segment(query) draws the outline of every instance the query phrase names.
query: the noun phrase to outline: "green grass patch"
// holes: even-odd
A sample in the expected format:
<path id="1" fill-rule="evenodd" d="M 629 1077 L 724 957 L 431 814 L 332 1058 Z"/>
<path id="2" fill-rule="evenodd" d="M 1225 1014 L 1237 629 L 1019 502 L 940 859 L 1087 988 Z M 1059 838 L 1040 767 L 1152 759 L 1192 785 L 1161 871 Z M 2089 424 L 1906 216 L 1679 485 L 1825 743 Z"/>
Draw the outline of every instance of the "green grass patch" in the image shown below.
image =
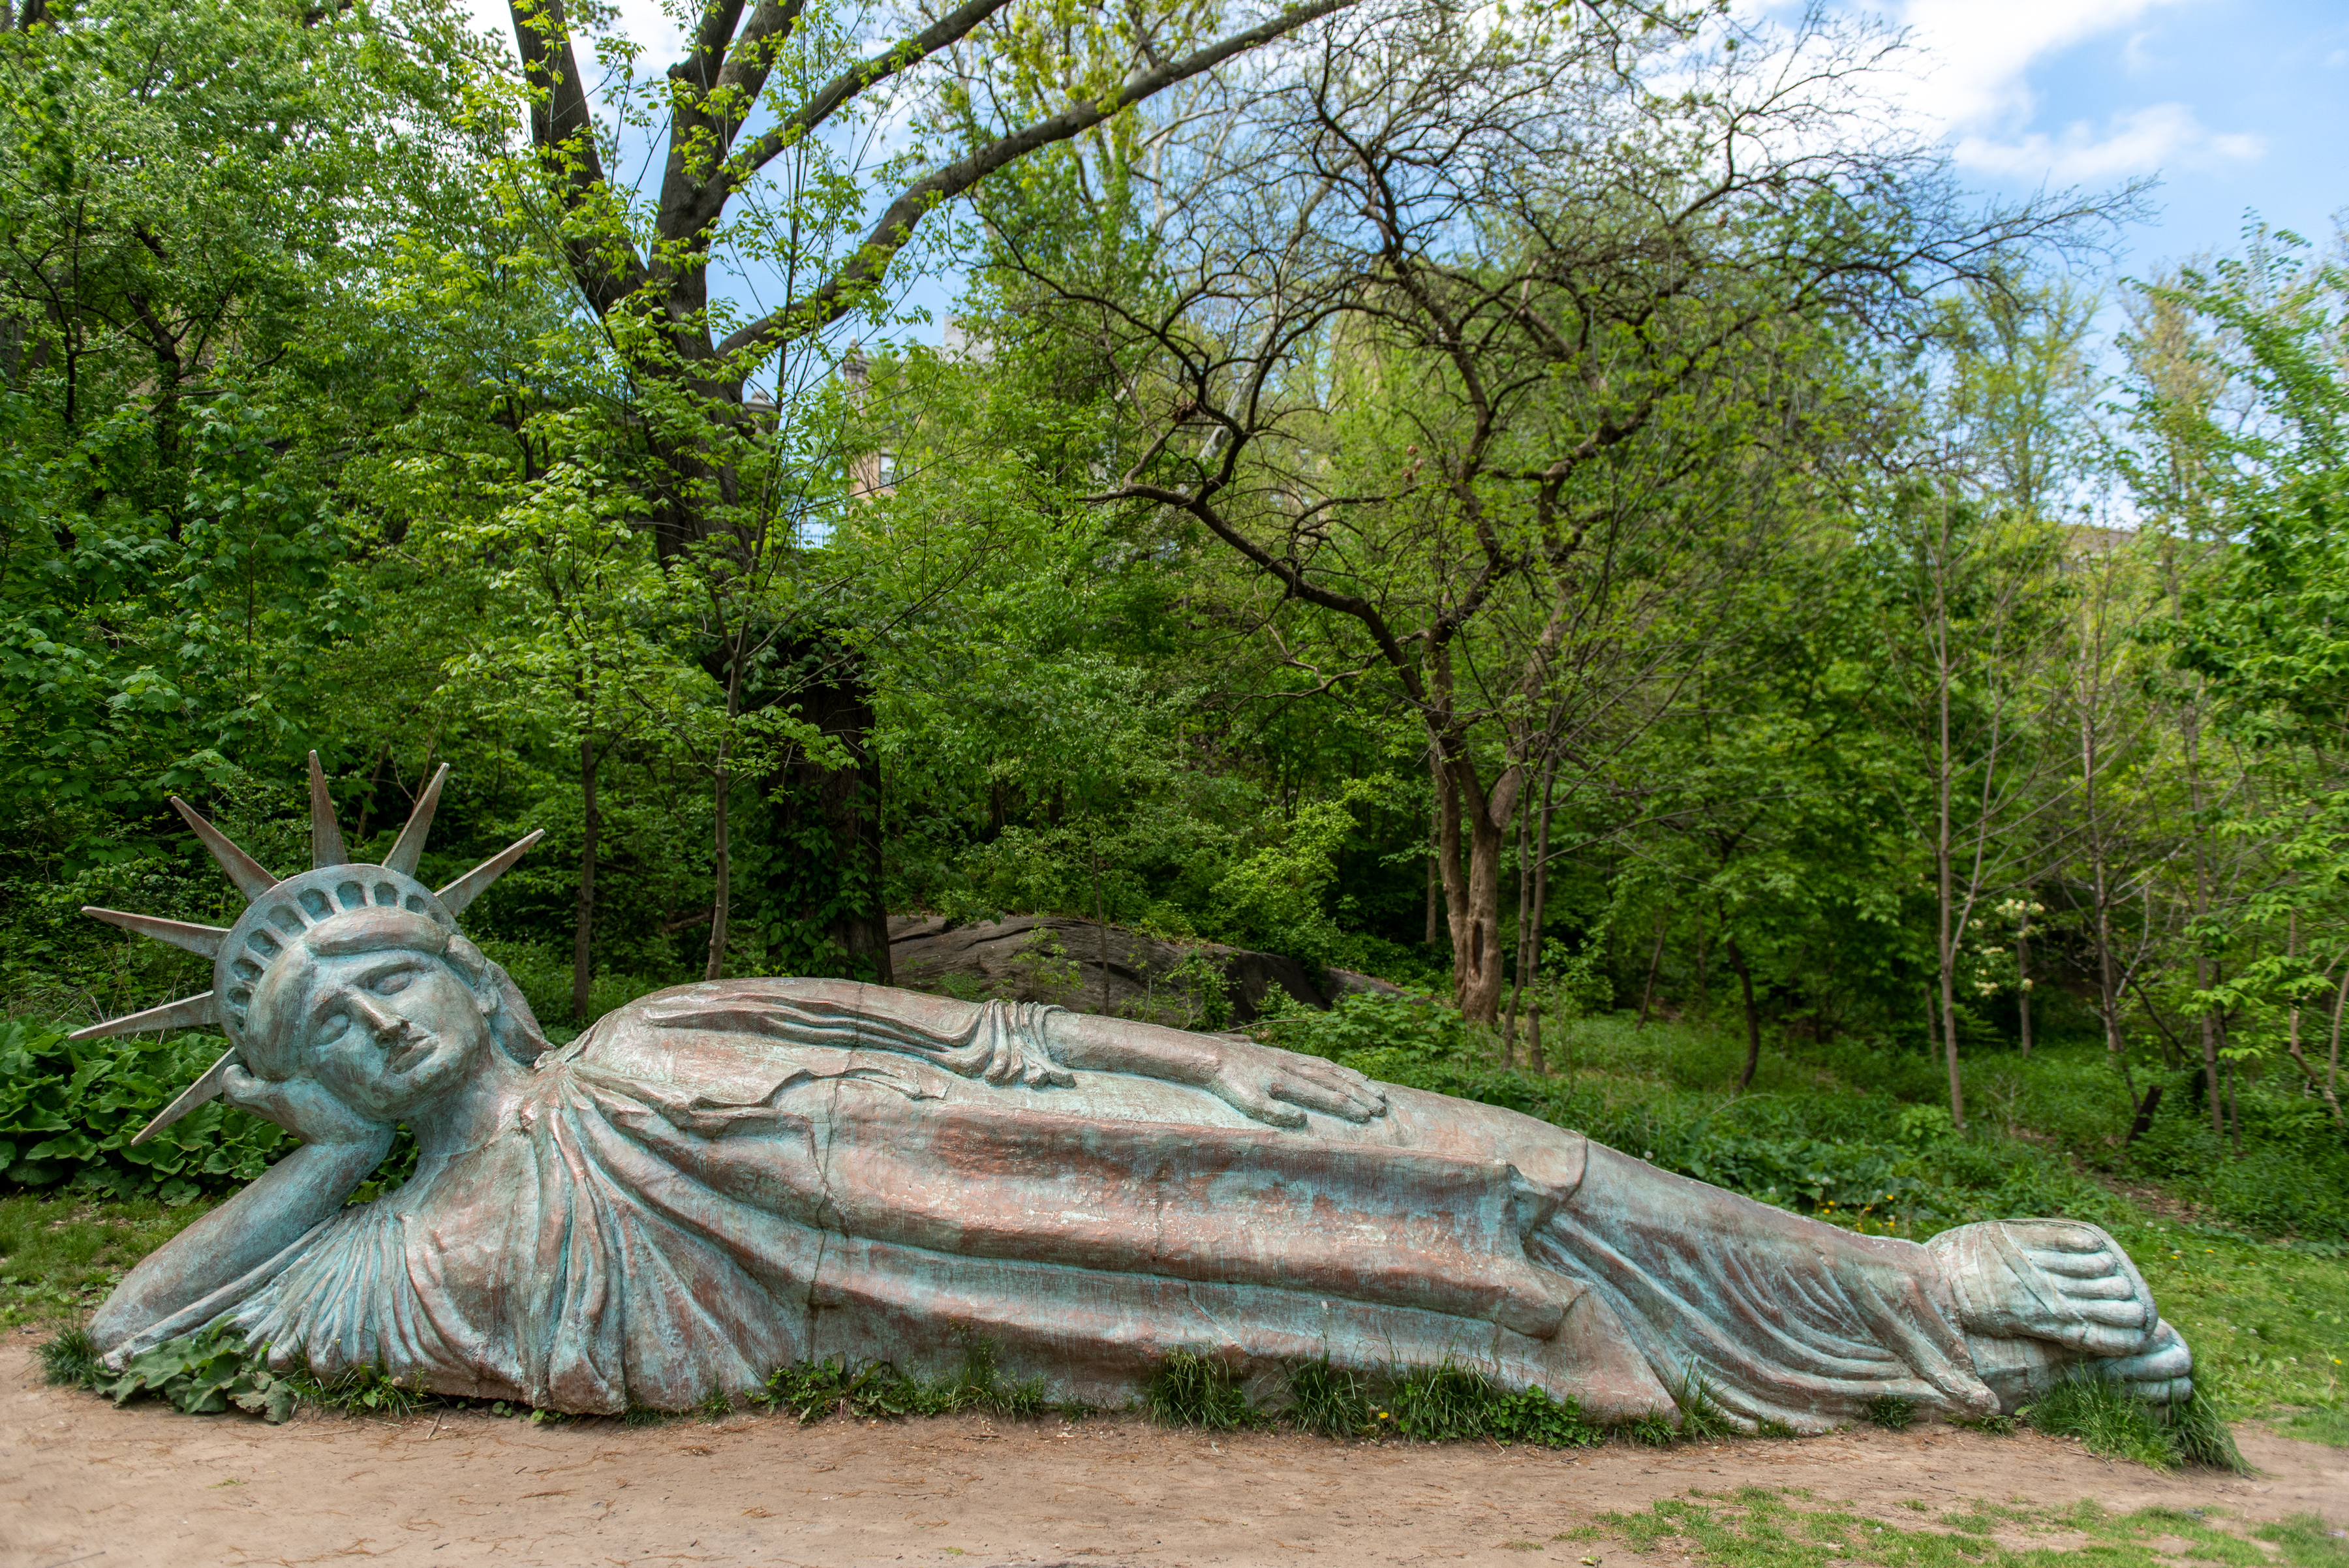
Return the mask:
<path id="1" fill-rule="evenodd" d="M 2093 1452 L 2167 1470 L 2191 1465 L 2248 1474 L 2248 1468 L 2211 1399 L 2198 1390 L 2195 1399 L 2181 1407 L 2155 1407 L 2094 1374 L 2075 1374 L 2023 1412 L 2033 1428 L 2049 1435 L 2075 1437 Z"/>
<path id="2" fill-rule="evenodd" d="M 77 1322 L 100 1303 L 129 1268 L 210 1209 L 210 1202 L 200 1199 L 174 1207 L 153 1198 L 125 1201 L 98 1201 L 80 1197 L 20 1194 L 0 1199 L 0 1328 Z"/>
<path id="3" fill-rule="evenodd" d="M 788 1412 L 805 1424 L 842 1412 L 864 1418 L 885 1419 L 974 1412 L 1023 1418 L 1041 1415 L 1048 1407 L 1040 1377 L 1012 1383 L 1001 1376 L 995 1345 L 982 1336 L 969 1335 L 960 1340 L 958 1363 L 945 1375 L 929 1378 L 910 1376 L 885 1360 L 851 1364 L 841 1358 L 806 1359 L 779 1369 L 748 1399 L 771 1410 Z M 715 1404 L 727 1397 L 715 1391 L 698 1407 L 706 1419 L 720 1417 Z"/>
<path id="4" fill-rule="evenodd" d="M 1265 1418 L 1255 1410 L 1241 1382 L 1229 1369 L 1208 1355 L 1179 1349 L 1168 1355 L 1146 1385 L 1143 1405 L 1152 1419 L 1159 1424 L 1216 1430 L 1240 1429 L 1265 1424 Z"/>
<path id="5" fill-rule="evenodd" d="M 1818 1568 L 1833 1563 L 1868 1563 L 1892 1568 L 2065 1568 L 2086 1562 L 2106 1568 L 2171 1568 L 2179 1559 L 2245 1567 L 2279 1563 L 2290 1568 L 2349 1568 L 2349 1544 L 2314 1515 L 2240 1530 L 2204 1513 L 2157 1508 L 2115 1516 L 2092 1501 L 2057 1511 L 1977 1503 L 1942 1514 L 1930 1528 L 1888 1523 L 1846 1508 L 1808 1506 L 1794 1495 L 1749 1485 L 1728 1496 L 1661 1499 L 1644 1511 L 1603 1514 L 1600 1522 L 1639 1553 L 1670 1548 L 1721 1568 Z M 2086 1536 L 2086 1542 L 2043 1538 Z"/>

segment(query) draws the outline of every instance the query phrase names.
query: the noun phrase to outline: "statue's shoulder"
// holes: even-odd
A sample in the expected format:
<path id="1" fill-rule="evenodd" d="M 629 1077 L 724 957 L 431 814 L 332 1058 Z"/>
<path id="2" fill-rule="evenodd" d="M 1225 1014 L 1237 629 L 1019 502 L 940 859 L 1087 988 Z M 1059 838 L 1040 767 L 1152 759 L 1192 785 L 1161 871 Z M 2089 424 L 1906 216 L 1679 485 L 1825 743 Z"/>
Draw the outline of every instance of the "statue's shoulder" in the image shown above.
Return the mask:
<path id="1" fill-rule="evenodd" d="M 668 1086 L 707 1104 L 752 1104 L 764 1101 L 796 1077 L 827 1078 L 875 1071 L 864 1047 L 892 1044 L 905 1028 L 925 1031 L 967 1023 L 971 1004 L 851 981 L 782 977 L 696 982 L 647 994 L 604 1016 L 574 1042 L 542 1059 L 543 1070 L 584 1070 L 597 1077 Z"/>

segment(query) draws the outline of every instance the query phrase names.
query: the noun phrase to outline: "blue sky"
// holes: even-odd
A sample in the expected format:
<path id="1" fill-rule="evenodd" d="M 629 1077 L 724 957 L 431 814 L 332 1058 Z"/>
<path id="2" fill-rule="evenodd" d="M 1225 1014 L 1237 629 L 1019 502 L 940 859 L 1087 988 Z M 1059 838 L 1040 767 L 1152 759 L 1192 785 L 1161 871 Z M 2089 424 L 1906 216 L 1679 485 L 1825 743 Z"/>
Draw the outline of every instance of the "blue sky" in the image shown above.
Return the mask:
<path id="1" fill-rule="evenodd" d="M 1909 30 L 1918 54 L 1897 91 L 1920 128 L 1949 144 L 1961 177 L 1985 192 L 2022 197 L 2042 187 L 2107 188 L 2133 177 L 2158 176 L 2151 219 L 2122 235 L 2114 270 L 2142 278 L 2195 254 L 2236 249 L 2248 211 L 2328 246 L 2349 207 L 2349 0 L 1881 0 L 1840 9 L 1876 16 Z M 679 34 L 662 0 L 616 0 L 625 30 L 647 47 L 646 65 L 656 72 L 677 56 Z M 505 0 L 471 0 L 481 26 L 507 33 Z M 915 286 L 914 296 L 942 315 L 948 290 L 933 279 Z M 1794 0 L 1741 0 L 1740 10 L 1783 16 Z"/>
<path id="2" fill-rule="evenodd" d="M 2144 276 L 2189 255 L 2236 248 L 2248 210 L 2324 244 L 2349 202 L 2349 4 L 2314 0 L 1908 0 L 1878 13 L 1910 30 L 1923 59 L 1904 93 L 1909 110 L 1948 140 L 1961 175 L 1985 191 L 2020 196 L 2043 184 L 2103 187 L 2134 176 L 2158 175 L 2155 221 L 2130 228 L 2116 264 L 2124 275 Z"/>

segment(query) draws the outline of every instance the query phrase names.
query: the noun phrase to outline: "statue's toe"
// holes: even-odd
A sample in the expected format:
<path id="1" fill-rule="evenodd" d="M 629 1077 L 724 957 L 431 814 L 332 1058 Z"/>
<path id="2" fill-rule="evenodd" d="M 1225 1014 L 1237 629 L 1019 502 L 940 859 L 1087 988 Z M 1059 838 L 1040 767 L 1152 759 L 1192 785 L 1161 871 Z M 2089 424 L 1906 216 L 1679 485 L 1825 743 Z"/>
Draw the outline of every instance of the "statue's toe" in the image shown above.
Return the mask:
<path id="1" fill-rule="evenodd" d="M 2099 1228 L 2075 1220 L 2028 1220 L 1963 1226 L 1936 1237 L 1928 1244 L 1941 1261 L 1966 1331 L 1973 1334 L 2034 1337 L 2097 1356 L 2127 1356 L 2146 1349 L 2158 1318 L 2150 1291 L 2121 1246 Z"/>
<path id="2" fill-rule="evenodd" d="M 2139 1397 L 2154 1403 L 2184 1403 L 2191 1399 L 2193 1362 L 2190 1349 L 2174 1326 L 2161 1321 L 2145 1348 L 2135 1355 L 2102 1361 L 2098 1368 L 2106 1376 L 2127 1387 Z"/>

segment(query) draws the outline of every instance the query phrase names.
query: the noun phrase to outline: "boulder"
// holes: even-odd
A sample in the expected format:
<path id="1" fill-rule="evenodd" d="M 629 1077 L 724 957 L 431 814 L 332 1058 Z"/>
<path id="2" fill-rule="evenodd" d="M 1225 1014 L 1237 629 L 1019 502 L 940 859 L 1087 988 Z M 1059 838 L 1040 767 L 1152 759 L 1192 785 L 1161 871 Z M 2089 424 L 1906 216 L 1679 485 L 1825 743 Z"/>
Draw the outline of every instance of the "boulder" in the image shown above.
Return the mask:
<path id="1" fill-rule="evenodd" d="M 1336 997 L 1361 990 L 1396 991 L 1386 982 L 1350 971 L 1330 971 L 1326 981 L 1290 958 L 1213 943 L 1171 941 L 1120 928 L 1067 917 L 1022 916 L 988 922 L 959 923 L 936 917 L 895 917 L 890 922 L 892 969 L 896 984 L 964 998 L 1042 1001 L 1081 1011 L 1142 1018 L 1180 1028 L 1210 1029 L 1250 1023 L 1259 1016 L 1275 987 L 1312 1008 L 1327 1008 Z M 1223 1005 L 1218 1010 L 1214 992 L 1220 987 Z"/>

